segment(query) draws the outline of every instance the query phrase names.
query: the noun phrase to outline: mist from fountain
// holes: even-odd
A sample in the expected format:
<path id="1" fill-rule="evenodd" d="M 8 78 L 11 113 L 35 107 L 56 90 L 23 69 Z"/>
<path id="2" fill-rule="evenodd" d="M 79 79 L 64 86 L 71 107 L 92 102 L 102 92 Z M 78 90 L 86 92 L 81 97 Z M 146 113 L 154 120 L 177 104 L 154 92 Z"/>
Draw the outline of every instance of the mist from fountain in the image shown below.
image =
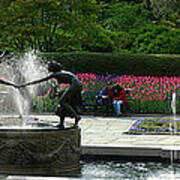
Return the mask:
<path id="1" fill-rule="evenodd" d="M 1 73 L 0 75 L 6 79 L 16 83 L 17 84 L 22 84 L 26 82 L 29 82 L 33 80 L 41 78 L 47 74 L 47 68 L 45 64 L 46 63 L 43 63 L 41 58 L 36 55 L 34 51 L 30 51 L 21 56 L 15 56 L 9 59 L 7 59 L 0 64 Z M 3 102 L 2 106 L 6 109 L 6 113 L 9 114 L 14 114 L 18 115 L 22 117 L 29 114 L 30 110 L 32 97 L 36 97 L 39 88 L 37 84 L 36 86 L 29 86 L 25 88 L 22 88 L 19 90 L 15 88 L 11 87 L 6 87 L 5 91 L 7 91 L 8 92 L 6 96 L 2 97 L 2 102 Z M 23 124 L 26 124 L 26 118 L 24 118 Z"/>
<path id="2" fill-rule="evenodd" d="M 176 92 L 174 92 L 172 93 L 171 104 L 172 113 L 173 117 L 171 122 L 170 120 L 170 127 L 169 127 L 171 131 L 171 136 L 175 135 L 177 127 L 176 120 Z M 174 165 L 174 160 L 178 159 L 177 158 L 177 151 L 173 149 L 175 148 L 173 147 L 171 147 L 170 156 L 170 170 L 171 168 L 170 174 L 170 176 L 171 174 L 170 179 L 174 179 L 175 174 Z"/>
<path id="3" fill-rule="evenodd" d="M 172 95 L 171 105 L 172 113 L 174 118 L 176 118 L 176 94 L 174 91 Z"/>

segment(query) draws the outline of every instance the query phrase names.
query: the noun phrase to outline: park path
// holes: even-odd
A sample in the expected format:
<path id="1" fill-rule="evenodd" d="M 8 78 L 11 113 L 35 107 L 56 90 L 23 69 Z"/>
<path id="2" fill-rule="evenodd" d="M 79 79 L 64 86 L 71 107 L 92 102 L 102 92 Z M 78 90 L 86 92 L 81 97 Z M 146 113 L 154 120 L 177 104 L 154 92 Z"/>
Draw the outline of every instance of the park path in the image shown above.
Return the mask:
<path id="1" fill-rule="evenodd" d="M 82 133 L 82 139 L 81 143 L 83 148 L 83 154 L 102 155 L 109 155 L 132 156 L 140 156 L 161 157 L 168 158 L 172 155 L 172 151 L 176 153 L 174 158 L 180 159 L 180 135 L 131 135 L 123 134 L 123 132 L 126 132 L 131 125 L 135 122 L 138 117 L 121 117 L 117 118 L 107 117 L 83 116 L 82 120 L 80 121 L 80 125 Z"/>
<path id="2" fill-rule="evenodd" d="M 111 145 L 109 144 L 120 145 L 129 145 L 158 146 L 179 146 L 180 148 L 180 136 L 178 135 L 132 135 L 122 134 L 125 132 L 129 129 L 131 125 L 135 122 L 138 117 L 124 117 L 114 118 L 106 117 L 102 117 L 84 116 L 80 122 L 80 126 L 82 129 L 82 144 L 106 144 Z"/>

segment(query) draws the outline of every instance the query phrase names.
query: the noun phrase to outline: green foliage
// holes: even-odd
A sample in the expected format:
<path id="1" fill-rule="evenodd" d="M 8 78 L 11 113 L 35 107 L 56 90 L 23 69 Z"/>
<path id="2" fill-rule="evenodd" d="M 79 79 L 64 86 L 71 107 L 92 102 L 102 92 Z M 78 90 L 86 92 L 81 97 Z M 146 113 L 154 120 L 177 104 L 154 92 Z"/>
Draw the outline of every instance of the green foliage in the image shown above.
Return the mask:
<path id="1" fill-rule="evenodd" d="M 122 31 L 118 31 L 120 32 L 109 32 L 109 36 L 111 39 L 113 43 L 114 47 L 114 52 L 129 53 L 129 43 L 130 39 L 128 38 L 130 38 L 129 33 Z"/>
<path id="2" fill-rule="evenodd" d="M 140 53 L 155 54 L 159 53 L 166 54 L 177 54 L 180 52 L 180 48 L 178 44 L 180 44 L 180 38 L 176 38 L 179 37 L 180 37 L 180 30 L 171 29 L 165 26 L 157 25 L 149 25 L 142 28 L 136 30 L 132 30 L 130 33 L 131 37 L 131 44 L 132 42 L 131 48 L 132 46 L 131 52 L 136 53 Z"/>
<path id="3" fill-rule="evenodd" d="M 111 34 L 113 34 L 109 31 L 107 31 L 103 29 L 98 28 L 100 29 L 100 30 L 93 33 L 92 37 L 84 43 L 82 45 L 83 49 L 88 51 L 97 52 L 110 52 L 114 51 L 115 48 L 114 43 L 111 38 L 110 35 Z M 91 40 L 92 38 L 93 40 L 93 41 Z"/>
<path id="4" fill-rule="evenodd" d="M 170 16 L 171 17 L 174 16 L 175 13 L 179 13 L 180 11 L 179 6 L 180 8 L 180 1 L 178 0 L 151 0 L 152 11 L 154 15 L 157 19 L 164 19 L 168 20 Z"/>
<path id="5" fill-rule="evenodd" d="M 38 113 L 47 112 L 54 112 L 54 111 L 57 107 L 59 103 L 59 100 L 57 99 L 52 100 L 49 96 L 47 97 L 43 96 L 41 99 L 37 99 L 39 98 L 37 97 L 33 99 L 33 104 L 35 105 L 35 109 Z"/>
<path id="6" fill-rule="evenodd" d="M 144 4 L 143 3 L 139 4 L 136 4 L 132 2 L 120 2 L 118 3 L 114 3 L 108 6 L 104 9 L 103 13 L 103 17 L 102 23 L 105 28 L 114 31 L 127 31 L 144 25 L 151 22 L 149 18 L 150 12 L 144 8 Z"/>
<path id="7" fill-rule="evenodd" d="M 0 46 L 4 49 L 8 49 L 11 51 L 22 51 L 26 50 L 37 49 L 42 52 L 67 52 L 78 51 L 101 52 L 126 53 L 153 53 L 170 53 L 179 54 L 180 52 L 179 44 L 180 28 L 180 15 L 179 10 L 180 4 L 180 0 L 127 0 L 129 1 L 121 0 L 68 0 L 61 1 L 53 0 L 13 0 L 0 0 Z"/>
<path id="8" fill-rule="evenodd" d="M 2 27 L 0 30 L 1 38 L 0 36 L 1 45 L 8 46 L 9 50 L 11 48 L 22 50 L 31 49 L 38 49 L 41 51 L 56 51 L 57 46 L 62 46 L 67 39 L 65 33 L 70 33 L 73 38 L 73 41 L 79 41 L 87 37 L 89 32 L 93 26 L 96 22 L 96 15 L 98 12 L 98 8 L 94 0 L 88 0 L 84 1 L 78 0 L 64 0 L 63 2 L 55 0 L 25 0 L 27 1 L 20 0 L 8 1 L 1 0 L 0 3 L 1 10 L 0 11 L 0 27 Z M 6 44 L 3 43 L 6 42 Z"/>
<path id="9" fill-rule="evenodd" d="M 180 55 L 156 55 L 134 54 L 122 54 L 116 53 L 118 54 L 106 53 L 79 53 L 42 53 L 40 54 L 44 59 L 49 60 L 54 60 L 59 61 L 63 64 L 64 68 L 75 73 L 86 73 L 107 74 L 105 73 L 121 75 L 127 74 L 141 75 L 166 76 L 180 76 Z"/>
<path id="10" fill-rule="evenodd" d="M 153 11 L 145 8 L 147 1 L 137 3 L 130 1 L 127 2 L 121 1 L 115 3 L 111 3 L 103 9 L 103 13 L 101 21 L 104 28 L 109 30 L 108 36 L 111 40 L 113 47 L 109 48 L 107 52 L 132 53 L 142 53 L 151 54 L 160 53 L 164 54 L 168 53 L 175 54 L 179 54 L 180 50 L 178 45 L 180 40 L 180 32 L 177 28 L 179 24 L 179 13 L 169 13 L 167 21 L 162 19 L 158 22 L 153 15 Z M 172 11 L 173 8 L 171 8 L 171 12 L 178 12 L 176 11 Z M 154 8 L 153 4 L 149 4 L 153 6 Z M 87 49 L 91 51 L 91 49 Z"/>

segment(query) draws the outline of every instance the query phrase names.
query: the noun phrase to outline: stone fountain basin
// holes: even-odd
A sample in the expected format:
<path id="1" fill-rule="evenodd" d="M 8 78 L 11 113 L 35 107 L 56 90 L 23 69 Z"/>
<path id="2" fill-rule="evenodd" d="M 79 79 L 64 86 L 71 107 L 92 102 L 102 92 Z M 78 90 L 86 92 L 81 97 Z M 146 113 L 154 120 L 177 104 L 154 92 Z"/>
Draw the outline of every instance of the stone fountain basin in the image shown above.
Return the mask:
<path id="1" fill-rule="evenodd" d="M 57 129 L 56 126 L 59 122 L 59 117 L 50 115 L 52 116 L 46 115 L 47 116 L 39 115 L 23 116 L 21 119 L 20 116 L 14 115 L 1 115 L 0 118 L 0 129 Z"/>
<path id="2" fill-rule="evenodd" d="M 22 120 L 17 116 L 1 116 L 0 121 L 1 126 L 0 127 L 0 174 L 11 174 L 32 175 L 61 176 L 68 175 L 72 175 L 80 172 L 80 167 L 79 162 L 81 153 L 80 136 L 80 128 L 69 128 L 64 130 L 60 130 L 54 126 L 59 122 L 59 118 L 55 116 L 34 116 L 30 116 L 25 119 L 26 124 L 24 127 L 22 124 Z M 39 118 L 36 121 L 34 117 Z"/>

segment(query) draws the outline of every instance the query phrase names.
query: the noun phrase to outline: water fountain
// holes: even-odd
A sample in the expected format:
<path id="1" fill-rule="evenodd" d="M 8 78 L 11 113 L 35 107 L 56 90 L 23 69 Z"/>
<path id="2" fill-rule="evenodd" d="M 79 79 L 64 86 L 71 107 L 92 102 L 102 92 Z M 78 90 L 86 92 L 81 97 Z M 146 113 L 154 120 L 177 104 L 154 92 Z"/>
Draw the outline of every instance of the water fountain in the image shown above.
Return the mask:
<path id="1" fill-rule="evenodd" d="M 80 168 L 79 161 L 81 152 L 80 141 L 80 129 L 68 127 L 62 130 L 58 129 L 55 125 L 59 120 L 59 117 L 51 115 L 42 116 L 34 115 L 29 115 L 30 107 L 31 106 L 30 97 L 36 95 L 37 89 L 32 89 L 34 86 L 27 89 L 18 91 L 18 90 L 14 88 L 1 86 L 1 89 L 4 88 L 1 94 L 1 100 L 3 111 L 0 117 L 0 174 L 40 175 L 45 176 L 57 176 L 72 175 L 80 172 Z M 41 63 L 37 57 L 33 52 L 25 54 L 23 57 L 13 58 L 0 64 L 1 74 L 4 77 L 16 83 L 21 83 L 42 77 L 44 72 L 46 73 L 46 68 Z"/>
<path id="2" fill-rule="evenodd" d="M 81 149 L 80 146 L 80 128 L 68 128 L 64 130 L 59 130 L 55 126 L 59 120 L 58 116 L 29 115 L 29 112 L 31 103 L 27 100 L 29 96 L 25 96 L 16 89 L 6 87 L 0 93 L 2 106 L 3 112 L 1 112 L 0 121 L 0 174 L 14 174 L 30 176 L 26 179 L 32 179 L 32 175 L 38 175 L 37 179 L 52 179 L 49 177 L 39 178 L 39 176 L 72 176 L 79 172 L 80 168 L 79 162 Z M 175 179 L 180 177 L 180 166 L 172 161 L 175 157 L 173 149 L 171 152 L 171 166 L 168 164 L 160 162 L 138 162 L 130 160 L 126 161 L 118 160 L 119 159 L 98 162 L 98 159 L 86 160 L 81 161 L 82 165 L 82 179 L 100 178 L 111 179 L 155 180 L 156 179 Z M 16 59 L 11 59 L 12 63 L 9 62 L 0 64 L 1 72 L 3 76 L 12 81 L 19 83 L 16 78 L 20 69 L 27 82 L 33 79 L 37 79 L 46 73 L 46 68 L 40 64 L 36 56 L 32 53 L 26 53 L 25 56 L 21 57 L 15 66 Z M 176 116 L 175 95 L 173 96 L 171 105 L 174 117 Z M 37 86 L 30 86 L 28 89 L 30 95 L 34 93 L 35 96 L 36 89 L 31 89 Z M 6 179 L 17 179 L 19 180 L 27 178 L 21 177 L 14 177 L 10 176 Z M 18 67 L 16 73 L 14 73 L 14 67 Z M 31 68 L 31 72 L 26 71 Z M 178 172 L 174 175 L 174 171 Z"/>
<path id="3" fill-rule="evenodd" d="M 174 123 L 175 128 L 175 130 L 177 126 L 176 123 L 176 94 L 175 90 L 172 94 L 171 103 L 172 114 L 173 116 L 172 121 L 170 123 L 170 128 L 171 130 Z M 174 147 L 171 147 L 170 152 L 170 162 L 171 166 L 170 166 L 171 168 L 171 172 L 170 170 L 171 174 L 171 177 L 175 176 L 174 175 L 174 160 L 177 160 L 177 152 Z M 175 135 L 175 131 L 171 131 L 171 136 Z"/>

